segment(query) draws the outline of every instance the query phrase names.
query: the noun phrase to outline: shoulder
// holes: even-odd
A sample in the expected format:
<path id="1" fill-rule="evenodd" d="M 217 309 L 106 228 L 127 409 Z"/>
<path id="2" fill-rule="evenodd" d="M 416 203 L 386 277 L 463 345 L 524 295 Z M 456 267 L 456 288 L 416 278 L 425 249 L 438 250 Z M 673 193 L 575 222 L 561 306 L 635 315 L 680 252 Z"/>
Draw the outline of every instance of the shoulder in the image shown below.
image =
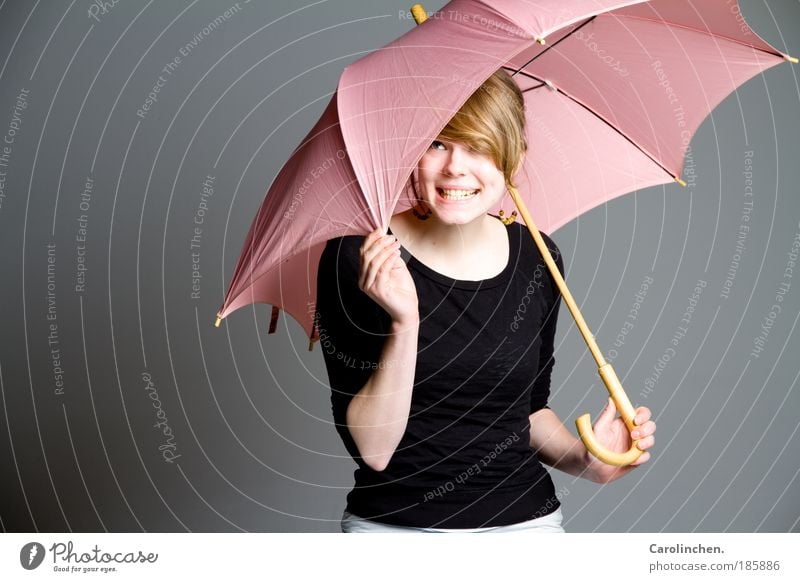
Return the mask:
<path id="1" fill-rule="evenodd" d="M 514 225 L 517 230 L 517 234 L 522 242 L 522 247 L 535 256 L 537 260 L 541 260 L 541 254 L 527 226 L 515 221 Z M 558 246 L 550 236 L 540 230 L 539 232 L 553 259 L 558 267 L 560 272 L 564 275 L 564 264 L 562 255 Z"/>
<path id="2" fill-rule="evenodd" d="M 333 271 L 338 272 L 358 272 L 360 265 L 360 249 L 366 236 L 360 235 L 348 235 L 329 239 L 327 242 L 320 257 L 319 268 L 320 274 Z"/>

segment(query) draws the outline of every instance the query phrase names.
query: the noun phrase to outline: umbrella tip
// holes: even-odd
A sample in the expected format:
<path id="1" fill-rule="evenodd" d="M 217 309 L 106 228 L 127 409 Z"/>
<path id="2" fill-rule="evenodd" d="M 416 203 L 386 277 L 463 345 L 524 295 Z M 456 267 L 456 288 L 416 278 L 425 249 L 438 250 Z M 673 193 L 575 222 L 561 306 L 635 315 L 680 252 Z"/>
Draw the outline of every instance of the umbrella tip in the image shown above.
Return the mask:
<path id="1" fill-rule="evenodd" d="M 534 39 L 537 40 L 535 41 L 541 45 L 545 45 L 546 43 L 546 41 L 544 37 L 538 37 Z"/>
<path id="2" fill-rule="evenodd" d="M 785 55 L 785 59 L 790 62 L 794 64 L 797 64 L 798 62 L 798 58 L 787 55 Z"/>
<path id="3" fill-rule="evenodd" d="M 687 187 L 687 183 L 679 177 L 676 176 L 674 179 L 675 179 L 675 181 L 683 187 Z"/>
<path id="4" fill-rule="evenodd" d="M 219 327 L 221 322 L 221 318 L 218 314 L 216 317 L 215 325 L 214 323 L 215 327 Z"/>
<path id="5" fill-rule="evenodd" d="M 411 12 L 414 18 L 417 25 L 421 24 L 427 19 L 427 15 L 422 5 L 420 4 L 414 4 L 411 8 Z"/>

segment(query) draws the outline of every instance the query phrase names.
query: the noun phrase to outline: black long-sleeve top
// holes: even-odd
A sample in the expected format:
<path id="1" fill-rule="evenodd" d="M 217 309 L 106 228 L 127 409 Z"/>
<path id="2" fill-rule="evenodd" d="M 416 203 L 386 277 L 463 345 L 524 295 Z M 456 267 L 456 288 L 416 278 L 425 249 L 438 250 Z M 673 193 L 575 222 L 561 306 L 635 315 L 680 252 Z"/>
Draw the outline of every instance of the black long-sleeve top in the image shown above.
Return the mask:
<path id="1" fill-rule="evenodd" d="M 526 227 L 516 222 L 507 227 L 510 248 L 509 261 L 500 274 L 482 281 L 456 280 L 433 270 L 400 248 L 418 292 L 420 320 L 416 369 L 407 428 L 385 470 L 373 471 L 361 457 L 345 422 L 347 405 L 381 363 L 381 354 L 391 321 L 386 311 L 358 288 L 359 252 L 364 236 L 345 236 L 328 241 L 318 268 L 317 322 L 320 342 L 329 376 L 333 417 L 336 429 L 356 464 L 355 485 L 347 497 L 347 510 L 358 516 L 385 523 L 418 527 L 467 528 L 507 525 L 546 515 L 560 507 L 552 480 L 530 445 L 530 414 L 548 405 L 560 293 Z M 550 237 L 541 233 L 562 275 L 564 270 L 561 254 Z"/>

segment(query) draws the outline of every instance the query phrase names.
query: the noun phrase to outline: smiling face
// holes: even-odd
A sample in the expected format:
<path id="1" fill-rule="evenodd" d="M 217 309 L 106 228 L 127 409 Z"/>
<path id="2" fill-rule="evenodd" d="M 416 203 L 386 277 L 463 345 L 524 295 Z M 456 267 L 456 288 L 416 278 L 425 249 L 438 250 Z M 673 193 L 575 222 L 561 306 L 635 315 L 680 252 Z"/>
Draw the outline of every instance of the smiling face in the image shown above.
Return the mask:
<path id="1" fill-rule="evenodd" d="M 500 69 L 488 78 L 467 100 L 449 121 L 419 160 L 416 181 L 412 176 L 411 183 L 416 197 L 431 210 L 433 219 L 446 224 L 463 225 L 478 219 L 483 220 L 487 214 L 506 193 L 508 185 L 514 185 L 514 176 L 521 167 L 527 150 L 525 131 L 525 106 L 523 96 L 515 81 L 504 69 Z"/>
<path id="2" fill-rule="evenodd" d="M 506 192 L 505 179 L 503 173 L 489 156 L 477 152 L 460 142 L 442 139 L 434 140 L 418 163 L 419 196 L 438 221 L 452 225 L 463 225 L 484 217 L 488 212 Z"/>

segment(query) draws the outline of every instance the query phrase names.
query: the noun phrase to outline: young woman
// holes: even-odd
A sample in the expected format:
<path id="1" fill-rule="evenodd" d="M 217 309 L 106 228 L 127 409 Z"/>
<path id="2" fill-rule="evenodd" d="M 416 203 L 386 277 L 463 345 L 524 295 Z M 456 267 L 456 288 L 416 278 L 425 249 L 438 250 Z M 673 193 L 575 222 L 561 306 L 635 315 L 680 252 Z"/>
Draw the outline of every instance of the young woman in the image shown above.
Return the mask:
<path id="1" fill-rule="evenodd" d="M 342 531 L 416 532 L 421 531 L 562 531 L 559 498 L 544 464 L 600 484 L 616 480 L 650 459 L 647 451 L 630 467 L 609 466 L 594 458 L 548 406 L 556 326 L 560 294 L 525 225 L 487 213 L 506 193 L 526 153 L 523 96 L 510 76 L 500 69 L 474 93 L 423 155 L 410 182 L 417 206 L 392 217 L 388 234 L 342 237 L 329 241 L 321 258 L 318 275 L 318 327 L 332 391 L 331 398 L 335 427 L 358 467 L 342 520 Z M 611 399 L 594 426 L 595 435 L 611 450 L 627 451 L 632 440 Z M 643 451 L 653 446 L 655 426 L 646 407 L 637 408 L 635 437 Z M 554 241 L 541 233 L 563 276 L 563 260 Z"/>

